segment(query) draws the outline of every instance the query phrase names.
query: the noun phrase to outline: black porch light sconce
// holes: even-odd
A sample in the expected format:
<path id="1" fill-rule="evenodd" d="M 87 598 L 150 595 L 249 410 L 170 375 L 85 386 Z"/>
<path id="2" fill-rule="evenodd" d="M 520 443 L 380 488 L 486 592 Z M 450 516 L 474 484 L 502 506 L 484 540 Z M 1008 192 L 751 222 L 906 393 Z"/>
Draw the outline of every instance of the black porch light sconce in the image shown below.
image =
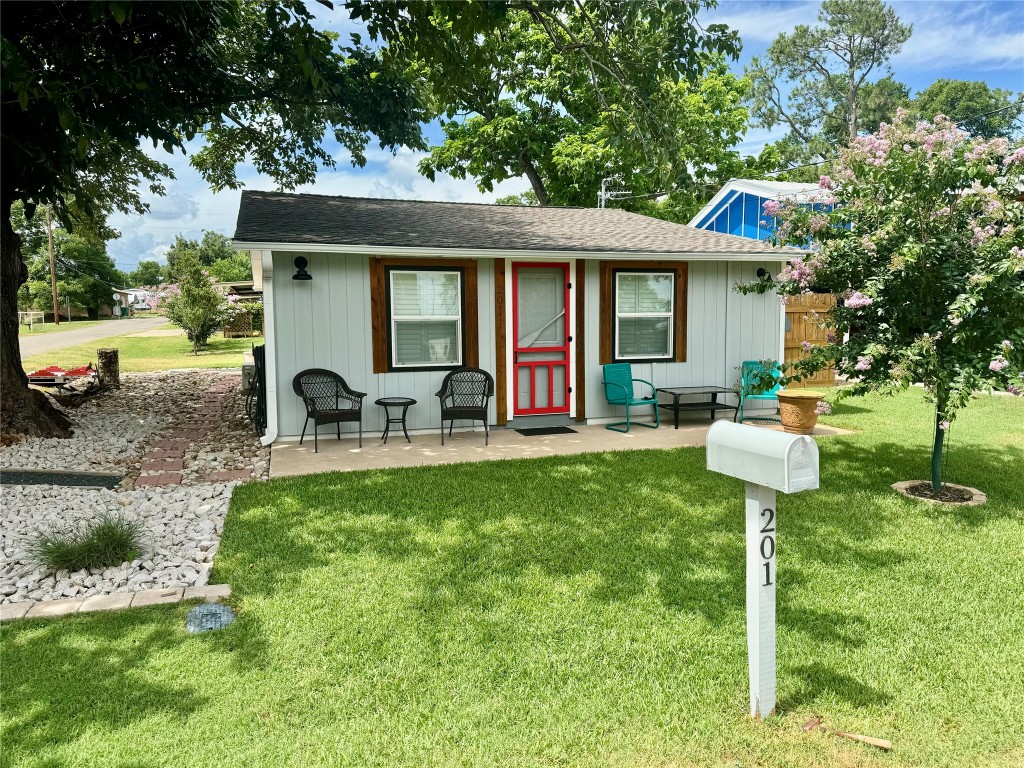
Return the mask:
<path id="1" fill-rule="evenodd" d="M 759 280 L 771 280 L 772 278 L 769 272 L 765 268 L 761 267 L 756 270 L 756 275 Z"/>
<path id="2" fill-rule="evenodd" d="M 294 265 L 296 269 L 296 273 L 292 277 L 293 280 L 309 281 L 314 278 L 307 271 L 308 261 L 305 257 L 299 256 L 294 259 Z"/>

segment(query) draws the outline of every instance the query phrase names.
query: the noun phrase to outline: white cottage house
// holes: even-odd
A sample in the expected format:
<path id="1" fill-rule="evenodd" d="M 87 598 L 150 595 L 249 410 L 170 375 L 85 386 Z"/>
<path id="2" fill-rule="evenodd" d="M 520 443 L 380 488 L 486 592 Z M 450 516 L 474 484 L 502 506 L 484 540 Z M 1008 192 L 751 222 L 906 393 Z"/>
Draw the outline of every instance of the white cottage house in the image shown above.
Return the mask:
<path id="1" fill-rule="evenodd" d="M 408 413 L 409 430 L 439 429 L 441 416 L 435 394 L 446 372 L 462 365 L 486 369 L 496 380 L 496 393 L 490 404 L 490 424 L 602 423 L 622 418 L 622 408 L 607 405 L 602 385 L 602 363 L 630 362 L 635 375 L 660 387 L 734 385 L 742 360 L 782 357 L 784 312 L 774 293 L 742 296 L 730 288 L 735 282 L 753 280 L 759 267 L 776 274 L 789 254 L 764 242 L 689 227 L 615 209 L 505 206 L 244 191 L 233 245 L 250 251 L 256 289 L 264 291 L 267 429 L 264 443 L 300 437 L 305 417 L 303 403 L 292 391 L 293 376 L 307 368 L 328 368 L 342 375 L 352 388 L 365 392 L 363 431 L 382 431 L 385 413 L 372 402 L 386 396 L 414 397 L 418 402 Z"/>

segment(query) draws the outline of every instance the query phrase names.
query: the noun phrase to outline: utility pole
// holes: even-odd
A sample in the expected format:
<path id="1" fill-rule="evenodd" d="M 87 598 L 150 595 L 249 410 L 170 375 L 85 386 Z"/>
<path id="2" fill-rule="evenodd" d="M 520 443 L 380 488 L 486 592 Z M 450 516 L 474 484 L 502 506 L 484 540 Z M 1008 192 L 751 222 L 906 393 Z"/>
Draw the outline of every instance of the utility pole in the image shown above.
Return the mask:
<path id="1" fill-rule="evenodd" d="M 55 326 L 60 324 L 58 299 L 56 283 L 55 262 L 54 257 L 51 218 L 51 206 L 47 205 L 47 221 L 49 252 L 49 260 L 52 297 L 54 320 Z"/>

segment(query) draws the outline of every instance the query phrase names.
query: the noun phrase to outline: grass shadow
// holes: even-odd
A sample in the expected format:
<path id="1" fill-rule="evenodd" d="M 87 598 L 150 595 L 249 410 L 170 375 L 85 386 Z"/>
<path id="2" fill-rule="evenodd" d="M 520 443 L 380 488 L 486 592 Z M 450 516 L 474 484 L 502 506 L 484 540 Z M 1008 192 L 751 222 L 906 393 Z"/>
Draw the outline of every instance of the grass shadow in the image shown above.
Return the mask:
<path id="1" fill-rule="evenodd" d="M 5 750 L 26 755 L 54 745 L 72 745 L 80 733 L 95 728 L 112 732 L 157 713 L 182 722 L 205 705 L 208 700 L 189 685 L 162 683 L 147 673 L 146 666 L 163 653 L 170 653 L 189 640 L 183 629 L 169 633 L 159 619 L 166 609 L 161 608 L 75 616 L 55 620 L 19 621 L 4 628 L 3 656 L 5 725 L 3 735 Z"/>

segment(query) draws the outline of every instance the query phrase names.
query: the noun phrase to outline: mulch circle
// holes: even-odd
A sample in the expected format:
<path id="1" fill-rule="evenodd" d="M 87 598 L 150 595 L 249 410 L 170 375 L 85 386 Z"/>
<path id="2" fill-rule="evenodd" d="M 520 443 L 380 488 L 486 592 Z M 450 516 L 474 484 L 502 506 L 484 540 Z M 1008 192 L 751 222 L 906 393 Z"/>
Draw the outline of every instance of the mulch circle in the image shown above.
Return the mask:
<path id="1" fill-rule="evenodd" d="M 935 501 L 958 503 L 964 503 L 973 500 L 974 496 L 973 492 L 966 489 L 954 486 L 943 485 L 937 493 L 933 491 L 931 484 L 923 482 L 906 488 L 907 494 L 917 497 Z"/>
<path id="2" fill-rule="evenodd" d="M 950 483 L 943 484 L 938 493 L 933 492 L 931 482 L 917 481 L 902 481 L 891 486 L 903 495 L 923 501 L 939 504 L 974 506 L 983 504 L 987 501 L 987 497 L 984 493 L 977 489 Z"/>

